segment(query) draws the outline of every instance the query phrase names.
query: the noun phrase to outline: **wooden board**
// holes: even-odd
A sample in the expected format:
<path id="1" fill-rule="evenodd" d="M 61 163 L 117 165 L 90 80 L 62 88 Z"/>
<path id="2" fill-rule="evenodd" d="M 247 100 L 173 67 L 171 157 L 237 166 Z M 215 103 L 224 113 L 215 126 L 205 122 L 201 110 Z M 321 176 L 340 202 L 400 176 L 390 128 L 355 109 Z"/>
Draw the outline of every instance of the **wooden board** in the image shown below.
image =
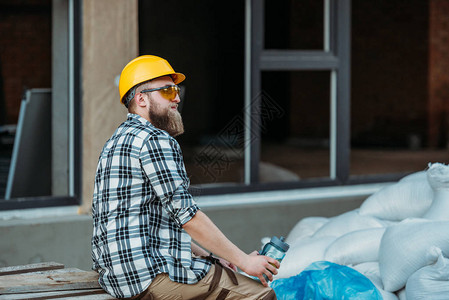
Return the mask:
<path id="1" fill-rule="evenodd" d="M 14 294 L 10 294 L 0 295 L 0 300 L 20 300 L 31 299 L 35 300 L 52 299 L 61 299 L 68 300 L 72 299 L 91 300 L 107 300 L 116 299 L 105 292 L 101 289 L 88 289 L 86 290 L 74 290 L 66 291 L 46 292 L 26 293 Z"/>
<path id="2" fill-rule="evenodd" d="M 64 265 L 54 262 L 46 262 L 44 263 L 34 264 L 0 268 L 0 300 L 8 300 L 31 299 L 39 300 L 48 299 L 61 299 L 68 300 L 72 299 L 97 300 L 109 300 L 115 298 L 107 294 L 98 284 L 98 273 L 94 271 L 85 271 L 75 268 L 64 268 Z"/>
<path id="3" fill-rule="evenodd" d="M 0 268 L 0 276 L 18 274 L 41 271 L 55 270 L 60 269 L 64 269 L 64 264 L 62 264 L 54 262 L 47 262 L 43 263 L 40 263 L 24 265 L 7 267 Z"/>
<path id="4" fill-rule="evenodd" d="M 66 290 L 85 289 L 100 288 L 98 281 L 98 273 L 94 271 L 80 271 L 76 269 L 65 269 L 65 272 L 57 272 L 47 273 L 49 272 L 8 275 L 0 276 L 0 294 L 9 294 L 29 292 L 51 291 Z"/>

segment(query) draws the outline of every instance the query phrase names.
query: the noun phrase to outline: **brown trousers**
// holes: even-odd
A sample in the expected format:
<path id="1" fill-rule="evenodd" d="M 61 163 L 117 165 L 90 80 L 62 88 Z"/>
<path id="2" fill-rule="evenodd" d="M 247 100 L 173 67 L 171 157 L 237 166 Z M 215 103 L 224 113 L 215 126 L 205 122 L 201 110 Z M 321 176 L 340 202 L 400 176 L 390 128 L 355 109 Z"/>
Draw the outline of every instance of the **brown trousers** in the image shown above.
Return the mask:
<path id="1" fill-rule="evenodd" d="M 148 289 L 139 295 L 130 299 L 149 300 L 181 300 L 185 299 L 198 300 L 213 300 L 211 299 L 223 300 L 252 299 L 273 300 L 277 299 L 274 291 L 270 288 L 264 287 L 261 283 L 238 273 L 234 272 L 228 268 L 222 266 L 219 262 L 215 260 L 208 274 L 202 280 L 197 283 L 192 285 L 179 283 L 171 281 L 166 273 L 160 274 L 153 280 Z"/>

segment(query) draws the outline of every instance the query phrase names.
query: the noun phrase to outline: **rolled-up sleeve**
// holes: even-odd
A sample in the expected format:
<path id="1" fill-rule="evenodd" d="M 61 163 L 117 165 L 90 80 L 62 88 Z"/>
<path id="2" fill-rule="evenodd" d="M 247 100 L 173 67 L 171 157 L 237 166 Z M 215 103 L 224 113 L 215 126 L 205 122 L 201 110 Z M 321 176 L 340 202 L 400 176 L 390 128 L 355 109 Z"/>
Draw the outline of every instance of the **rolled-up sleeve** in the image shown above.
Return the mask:
<path id="1" fill-rule="evenodd" d="M 180 227 L 190 220 L 199 209 L 188 190 L 189 184 L 189 180 L 185 169 L 181 151 L 178 142 L 169 136 L 163 135 L 154 135 L 142 145 L 140 156 L 142 167 L 156 195 L 160 200 L 162 205 L 174 222 Z"/>

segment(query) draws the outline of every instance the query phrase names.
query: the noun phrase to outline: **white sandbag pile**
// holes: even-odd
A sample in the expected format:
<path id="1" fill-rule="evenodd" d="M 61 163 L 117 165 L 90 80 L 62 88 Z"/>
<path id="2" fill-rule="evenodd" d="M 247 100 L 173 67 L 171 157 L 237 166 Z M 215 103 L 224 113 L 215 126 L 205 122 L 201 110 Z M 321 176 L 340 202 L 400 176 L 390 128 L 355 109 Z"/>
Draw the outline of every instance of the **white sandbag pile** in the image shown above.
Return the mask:
<path id="1" fill-rule="evenodd" d="M 438 258 L 439 251 L 442 251 L 444 256 L 449 256 L 449 221 L 435 221 L 423 219 L 407 219 L 396 225 L 391 226 L 387 228 L 380 245 L 379 256 L 379 267 L 385 290 L 392 292 L 400 289 L 404 287 L 409 277 L 415 272 L 421 268 L 435 262 Z"/>
<path id="2" fill-rule="evenodd" d="M 406 286 L 406 295 L 407 299 L 415 300 L 420 299 L 425 300 L 429 299 L 438 300 L 446 300 L 449 296 L 449 259 L 444 257 L 442 252 L 440 251 L 437 262 L 431 265 L 425 266 L 414 273 L 408 278 Z"/>
<path id="3" fill-rule="evenodd" d="M 435 220 L 449 220 L 449 167 L 442 164 L 437 163 L 430 166 L 427 172 L 427 177 L 428 181 L 434 192 L 434 196 L 432 204 L 429 210 L 424 214 L 423 218 Z"/>
<path id="4" fill-rule="evenodd" d="M 315 217 L 305 218 L 297 223 L 288 236 L 287 241 L 291 246 L 283 261 L 275 279 L 291 277 L 298 274 L 314 261 L 324 260 L 352 267 L 370 279 L 380 291 L 384 299 L 449 299 L 449 166 L 439 163 L 429 164 L 427 171 L 417 172 L 403 178 L 396 183 L 378 191 L 366 199 L 360 208 L 331 218 Z"/>
<path id="5" fill-rule="evenodd" d="M 337 239 L 325 250 L 324 257 L 325 260 L 344 265 L 354 265 L 366 262 L 376 262 L 379 258 L 379 250 L 381 239 L 385 231 L 385 228 L 373 228 L 369 229 L 358 230 L 345 234 Z M 354 245 L 358 245 L 355 248 Z"/>
<path id="6" fill-rule="evenodd" d="M 373 228 L 377 228 L 384 227 L 386 223 L 378 218 L 370 216 L 364 216 L 360 214 L 358 209 L 357 209 L 332 218 L 314 233 L 313 237 L 321 237 L 330 236 L 339 237 L 345 234 L 353 231 L 358 230 Z"/>
<path id="7" fill-rule="evenodd" d="M 316 231 L 329 221 L 328 218 L 322 217 L 307 217 L 298 222 L 293 228 L 288 235 L 286 239 L 286 242 L 291 245 L 301 238 L 312 236 Z"/>
<path id="8" fill-rule="evenodd" d="M 360 214 L 363 215 L 372 216 L 387 220 L 398 221 L 412 217 L 422 217 L 432 204 L 433 195 L 433 191 L 429 183 L 420 173 L 400 181 L 396 184 L 387 187 L 378 191 L 364 201 L 360 208 Z"/>
<path id="9" fill-rule="evenodd" d="M 324 260 L 324 253 L 327 248 L 336 238 L 331 236 L 327 236 L 325 237 L 306 237 L 302 239 L 298 240 L 293 244 L 290 244 L 290 248 L 284 258 L 276 276 L 277 279 L 282 278 L 288 278 L 298 274 L 304 270 L 308 266 L 312 263 L 316 261 L 320 261 Z"/>
<path id="10" fill-rule="evenodd" d="M 364 263 L 358 264 L 352 267 L 359 272 L 367 277 L 374 284 L 381 294 L 383 299 L 384 300 L 398 300 L 398 296 L 396 294 L 389 292 L 385 291 L 383 285 L 382 280 L 380 275 L 379 266 L 378 262 L 368 262 Z"/>

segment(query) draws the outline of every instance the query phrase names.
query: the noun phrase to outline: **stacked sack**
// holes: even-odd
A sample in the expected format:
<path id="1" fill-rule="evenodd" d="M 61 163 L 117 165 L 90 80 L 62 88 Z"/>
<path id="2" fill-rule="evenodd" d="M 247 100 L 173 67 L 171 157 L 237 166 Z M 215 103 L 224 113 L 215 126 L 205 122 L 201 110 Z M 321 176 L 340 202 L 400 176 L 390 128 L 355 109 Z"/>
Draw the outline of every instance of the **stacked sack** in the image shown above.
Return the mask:
<path id="1" fill-rule="evenodd" d="M 380 190 L 366 199 L 360 208 L 332 218 L 312 217 L 303 219 L 291 230 L 286 241 L 291 245 L 274 280 L 281 278 L 287 278 L 298 274 L 313 262 L 323 260 L 352 267 L 369 278 L 381 293 L 384 299 L 449 299 L 449 166 L 440 163 L 430 164 L 426 171 L 418 172 L 405 177 L 396 183 Z"/>

